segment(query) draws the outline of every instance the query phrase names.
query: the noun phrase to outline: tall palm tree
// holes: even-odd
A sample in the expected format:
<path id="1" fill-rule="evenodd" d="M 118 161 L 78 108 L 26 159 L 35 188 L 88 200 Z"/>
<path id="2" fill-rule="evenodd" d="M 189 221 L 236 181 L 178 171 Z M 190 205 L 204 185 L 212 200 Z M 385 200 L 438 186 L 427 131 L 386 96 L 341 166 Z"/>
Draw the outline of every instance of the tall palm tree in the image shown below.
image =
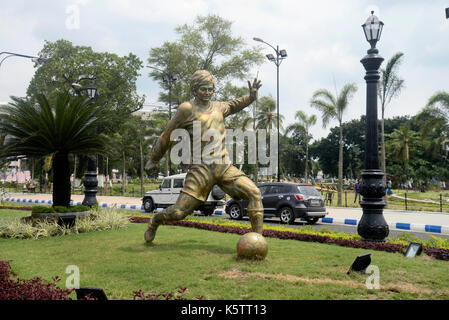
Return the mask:
<path id="1" fill-rule="evenodd" d="M 102 114 L 103 108 L 93 104 L 87 99 L 80 97 L 73 97 L 68 92 L 58 94 L 53 105 L 44 95 L 37 96 L 37 105 L 23 98 L 10 97 L 14 101 L 10 105 L 1 107 L 0 112 L 0 130 L 9 136 L 1 151 L 1 156 L 7 156 L 18 157 L 22 156 L 37 157 L 52 155 L 53 183 L 53 206 L 69 206 L 71 193 L 69 154 L 103 153 L 106 145 L 106 137 L 96 133 L 95 129 L 103 119 L 98 116 Z"/>
<path id="2" fill-rule="evenodd" d="M 386 106 L 390 103 L 393 98 L 398 96 L 404 87 L 404 80 L 399 78 L 397 74 L 397 69 L 402 61 L 403 54 L 402 52 L 398 52 L 389 60 L 387 64 L 385 69 L 380 69 L 381 77 L 379 83 L 378 90 L 378 94 L 381 104 L 381 162 L 382 170 L 385 174 L 383 179 L 385 180 L 386 174 L 385 140 L 384 125 L 384 118 Z"/>
<path id="3" fill-rule="evenodd" d="M 262 129 L 268 129 L 270 134 L 272 129 L 277 127 L 277 122 L 276 101 L 270 96 L 265 96 L 260 98 L 258 104 L 258 109 L 256 114 L 256 118 L 257 128 Z M 280 114 L 279 117 L 279 122 L 280 130 L 284 130 L 282 125 L 284 118 L 284 116 Z"/>
<path id="4" fill-rule="evenodd" d="M 323 128 L 327 126 L 331 120 L 338 120 L 340 129 L 339 144 L 338 176 L 338 205 L 342 205 L 343 175 L 343 133 L 342 131 L 343 115 L 346 110 L 353 95 L 357 90 L 355 83 L 350 83 L 345 85 L 339 94 L 335 97 L 328 90 L 324 89 L 317 90 L 313 95 L 311 101 L 311 106 L 316 108 L 321 111 Z"/>
<path id="5" fill-rule="evenodd" d="M 302 133 L 305 139 L 305 144 L 306 148 L 305 153 L 306 157 L 305 166 L 305 170 L 304 174 L 305 178 L 305 183 L 308 183 L 308 151 L 309 143 L 311 139 L 310 132 L 310 127 L 316 124 L 317 119 L 316 115 L 312 115 L 308 118 L 307 114 L 300 110 L 298 110 L 295 115 L 295 119 L 299 120 L 286 128 L 286 134 L 287 134 L 293 131 L 297 131 Z"/>
<path id="6" fill-rule="evenodd" d="M 428 105 L 419 112 L 416 117 L 416 120 L 423 124 L 420 132 L 426 152 L 430 153 L 436 159 L 442 150 L 447 158 L 448 155 L 449 137 L 449 113 L 447 113 L 433 105 Z"/>
<path id="7" fill-rule="evenodd" d="M 409 125 L 400 125 L 399 129 L 395 129 L 391 134 L 385 135 L 389 138 L 388 143 L 388 147 L 391 151 L 392 155 L 404 164 L 406 175 L 408 172 L 408 166 L 410 158 L 410 146 L 414 145 L 418 138 L 418 134 L 414 131 L 410 129 Z"/>
<path id="8" fill-rule="evenodd" d="M 264 96 L 258 100 L 257 113 L 256 111 L 255 121 L 257 129 L 268 129 L 268 135 L 267 139 L 270 139 L 271 133 L 273 128 L 277 128 L 278 119 L 276 107 L 276 101 L 270 96 Z M 284 116 L 279 114 L 279 130 L 282 131 L 283 129 L 282 122 L 283 124 Z M 277 166 L 280 166 L 279 162 Z"/>
<path id="9" fill-rule="evenodd" d="M 430 106 L 435 107 L 441 112 L 441 116 L 443 116 L 449 124 L 449 93 L 443 91 L 439 91 L 434 94 L 429 100 L 427 105 Z"/>

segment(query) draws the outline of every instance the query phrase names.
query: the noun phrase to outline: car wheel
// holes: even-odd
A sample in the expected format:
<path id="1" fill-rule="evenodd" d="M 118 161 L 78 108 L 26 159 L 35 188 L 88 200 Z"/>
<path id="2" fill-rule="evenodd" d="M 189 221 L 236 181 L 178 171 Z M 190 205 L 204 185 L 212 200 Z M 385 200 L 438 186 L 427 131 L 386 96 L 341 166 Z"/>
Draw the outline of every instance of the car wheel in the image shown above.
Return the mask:
<path id="1" fill-rule="evenodd" d="M 242 219 L 243 216 L 242 211 L 239 205 L 237 204 L 233 204 L 229 209 L 229 214 L 231 218 L 231 219 L 238 220 Z"/>
<path id="2" fill-rule="evenodd" d="M 153 212 L 155 208 L 154 209 L 154 204 L 152 198 L 146 198 L 143 203 L 145 212 L 149 213 Z"/>
<path id="3" fill-rule="evenodd" d="M 315 224 L 318 220 L 320 218 L 316 217 L 311 218 L 310 217 L 306 218 L 307 225 L 308 224 L 312 225 Z"/>
<path id="4" fill-rule="evenodd" d="M 294 222 L 295 218 L 294 214 L 291 208 L 287 207 L 284 207 L 280 209 L 280 213 L 279 215 L 281 223 L 287 224 L 291 224 Z"/>
<path id="5" fill-rule="evenodd" d="M 215 209 L 216 208 L 210 208 L 202 210 L 203 215 L 208 216 L 212 215 L 214 213 Z"/>

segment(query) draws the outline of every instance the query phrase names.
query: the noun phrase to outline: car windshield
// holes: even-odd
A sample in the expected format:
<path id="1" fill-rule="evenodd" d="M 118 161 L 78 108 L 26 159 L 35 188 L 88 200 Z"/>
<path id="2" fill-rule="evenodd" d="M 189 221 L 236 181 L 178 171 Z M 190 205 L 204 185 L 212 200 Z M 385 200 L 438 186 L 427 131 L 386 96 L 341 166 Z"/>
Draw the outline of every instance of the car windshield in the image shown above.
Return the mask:
<path id="1" fill-rule="evenodd" d="M 321 194 L 312 186 L 297 186 L 298 191 L 302 194 L 308 196 L 320 196 Z"/>
<path id="2" fill-rule="evenodd" d="M 170 188 L 171 183 L 171 179 L 164 179 L 161 186 L 163 188 Z"/>

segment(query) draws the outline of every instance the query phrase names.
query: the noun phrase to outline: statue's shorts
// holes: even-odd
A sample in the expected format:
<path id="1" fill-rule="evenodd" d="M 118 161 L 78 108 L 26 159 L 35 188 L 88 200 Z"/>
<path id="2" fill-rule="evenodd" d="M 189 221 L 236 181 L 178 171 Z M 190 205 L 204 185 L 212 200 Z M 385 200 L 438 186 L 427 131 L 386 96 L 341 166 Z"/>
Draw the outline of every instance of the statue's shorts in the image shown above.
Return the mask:
<path id="1" fill-rule="evenodd" d="M 257 186 L 240 170 L 231 164 L 196 164 L 191 166 L 186 176 L 184 186 L 181 192 L 185 193 L 203 202 L 206 200 L 214 185 L 218 185 L 222 190 L 236 199 L 243 199 L 247 198 L 247 194 L 242 194 L 242 190 L 249 188 L 257 188 Z M 245 186 L 241 186 L 238 184 L 245 184 Z M 238 178 L 244 177 L 244 179 L 240 179 Z"/>

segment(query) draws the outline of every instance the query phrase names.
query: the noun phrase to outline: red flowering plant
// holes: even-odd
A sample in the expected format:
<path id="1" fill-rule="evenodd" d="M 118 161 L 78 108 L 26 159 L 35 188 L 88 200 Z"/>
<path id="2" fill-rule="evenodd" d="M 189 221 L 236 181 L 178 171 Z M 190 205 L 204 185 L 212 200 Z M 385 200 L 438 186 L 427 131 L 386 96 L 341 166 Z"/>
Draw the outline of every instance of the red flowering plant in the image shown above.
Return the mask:
<path id="1" fill-rule="evenodd" d="M 70 295 L 73 290 L 63 290 L 56 285 L 56 282 L 60 281 L 60 277 L 55 277 L 50 281 L 46 281 L 39 277 L 28 280 L 18 278 L 11 270 L 10 261 L 0 261 L 0 300 L 71 300 Z"/>

